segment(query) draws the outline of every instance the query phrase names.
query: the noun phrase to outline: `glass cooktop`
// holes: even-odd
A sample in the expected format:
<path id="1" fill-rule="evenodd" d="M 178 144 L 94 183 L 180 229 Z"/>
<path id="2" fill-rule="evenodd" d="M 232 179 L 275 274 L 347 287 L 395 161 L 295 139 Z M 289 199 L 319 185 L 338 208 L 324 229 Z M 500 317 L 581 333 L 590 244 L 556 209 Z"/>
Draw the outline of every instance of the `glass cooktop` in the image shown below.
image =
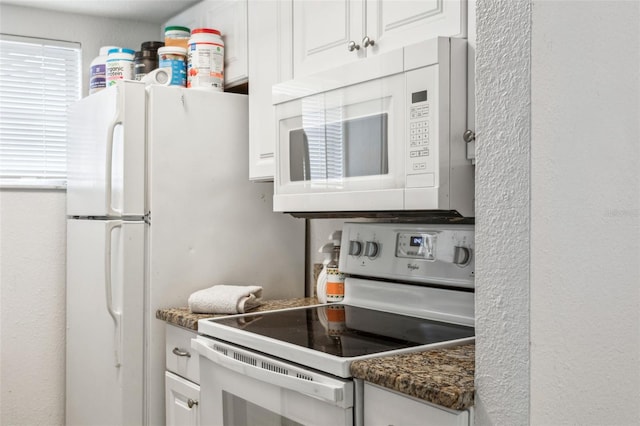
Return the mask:
<path id="1" fill-rule="evenodd" d="M 210 320 L 230 327 L 340 357 L 354 357 L 466 338 L 474 337 L 474 328 L 470 327 L 340 304 L 330 304 L 289 310 L 267 312 L 238 317 L 217 318 Z"/>

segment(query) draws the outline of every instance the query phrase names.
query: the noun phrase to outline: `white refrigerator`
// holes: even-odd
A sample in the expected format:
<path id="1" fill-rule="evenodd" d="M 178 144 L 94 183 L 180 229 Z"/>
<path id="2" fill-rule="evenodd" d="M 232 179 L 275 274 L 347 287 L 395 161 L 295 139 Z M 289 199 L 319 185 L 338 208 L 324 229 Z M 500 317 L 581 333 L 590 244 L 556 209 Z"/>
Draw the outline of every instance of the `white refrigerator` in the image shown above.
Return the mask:
<path id="1" fill-rule="evenodd" d="M 215 284 L 262 285 L 265 300 L 304 296 L 304 267 L 305 221 L 272 211 L 273 184 L 248 181 L 248 109 L 247 96 L 174 87 L 148 86 L 134 81 L 124 82 L 78 101 L 69 110 L 67 217 L 66 425 L 164 425 L 164 323 L 154 317 L 158 308 L 186 306 L 190 293 Z"/>

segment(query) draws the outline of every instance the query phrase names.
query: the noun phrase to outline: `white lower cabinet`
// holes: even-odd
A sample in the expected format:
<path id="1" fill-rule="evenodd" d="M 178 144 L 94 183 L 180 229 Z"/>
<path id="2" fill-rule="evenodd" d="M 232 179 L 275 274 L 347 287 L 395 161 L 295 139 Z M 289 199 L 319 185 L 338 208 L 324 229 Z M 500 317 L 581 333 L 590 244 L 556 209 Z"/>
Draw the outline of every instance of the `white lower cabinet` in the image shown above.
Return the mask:
<path id="1" fill-rule="evenodd" d="M 166 400 L 166 425 L 195 426 L 200 425 L 200 410 L 199 406 L 200 394 L 200 386 L 184 379 L 170 372 L 165 372 L 165 378 Z"/>
<path id="2" fill-rule="evenodd" d="M 457 411 L 444 408 L 426 402 L 394 391 L 364 382 L 364 425 L 369 426 L 414 426 L 418 425 L 425 426 L 472 426 L 473 422 L 472 410 Z"/>
<path id="3" fill-rule="evenodd" d="M 200 425 L 200 397 L 199 374 L 199 359 L 198 354 L 192 351 L 190 345 L 191 339 L 196 337 L 197 333 L 168 324 L 166 330 L 166 360 L 165 385 L 165 396 L 166 426 L 193 426 Z"/>

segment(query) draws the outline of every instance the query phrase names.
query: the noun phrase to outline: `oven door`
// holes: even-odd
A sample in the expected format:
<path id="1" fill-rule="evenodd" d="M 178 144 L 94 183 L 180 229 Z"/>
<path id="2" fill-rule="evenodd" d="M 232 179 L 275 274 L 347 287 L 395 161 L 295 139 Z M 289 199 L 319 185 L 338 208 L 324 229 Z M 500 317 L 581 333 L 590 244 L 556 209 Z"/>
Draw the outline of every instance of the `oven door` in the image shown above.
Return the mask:
<path id="1" fill-rule="evenodd" d="M 375 210 L 402 210 L 404 205 L 405 169 L 405 74 L 399 73 L 294 99 L 276 105 L 277 129 L 276 146 L 276 170 L 274 200 L 274 210 L 286 212 L 308 211 Z"/>
<path id="2" fill-rule="evenodd" d="M 200 400 L 201 420 L 203 425 L 248 426 L 294 425 L 353 425 L 353 381 L 329 376 L 253 352 L 222 342 L 202 336 L 192 340 L 192 346 L 200 355 Z"/>

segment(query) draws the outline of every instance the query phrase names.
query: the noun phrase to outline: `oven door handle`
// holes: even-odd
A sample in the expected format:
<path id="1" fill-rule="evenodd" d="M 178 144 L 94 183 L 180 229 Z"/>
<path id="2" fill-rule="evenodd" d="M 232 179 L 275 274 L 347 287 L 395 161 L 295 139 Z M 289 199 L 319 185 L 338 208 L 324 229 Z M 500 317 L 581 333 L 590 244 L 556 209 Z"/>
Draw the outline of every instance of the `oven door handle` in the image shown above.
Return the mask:
<path id="1" fill-rule="evenodd" d="M 341 406 L 344 398 L 344 386 L 321 383 L 305 379 L 298 378 L 264 368 L 259 367 L 227 356 L 214 350 L 208 345 L 200 340 L 192 339 L 192 348 L 196 349 L 200 355 L 217 364 L 224 367 L 260 381 L 272 384 L 279 387 L 295 391 L 333 403 L 335 405 Z"/>

